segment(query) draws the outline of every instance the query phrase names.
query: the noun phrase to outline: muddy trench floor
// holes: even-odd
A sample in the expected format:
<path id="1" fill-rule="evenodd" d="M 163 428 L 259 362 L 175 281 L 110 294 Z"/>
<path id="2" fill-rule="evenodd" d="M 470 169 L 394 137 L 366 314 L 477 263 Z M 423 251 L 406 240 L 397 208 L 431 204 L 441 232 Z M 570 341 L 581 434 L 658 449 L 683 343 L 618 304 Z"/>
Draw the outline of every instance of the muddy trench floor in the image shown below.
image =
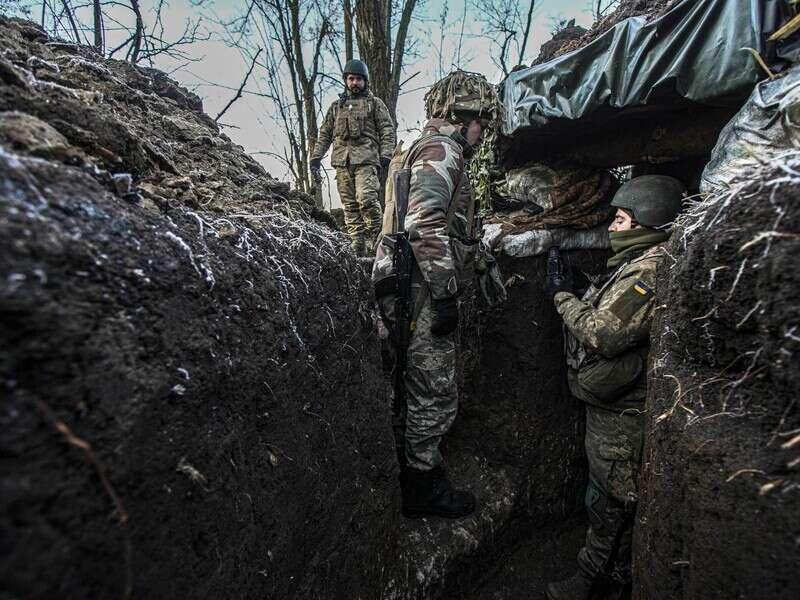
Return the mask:
<path id="1" fill-rule="evenodd" d="M 583 543 L 587 524 L 586 515 L 582 513 L 554 525 L 536 530 L 532 536 L 519 542 L 512 547 L 508 555 L 496 561 L 495 565 L 487 571 L 472 593 L 456 596 L 461 600 L 544 600 L 547 583 L 570 577 L 577 567 L 576 556 Z"/>

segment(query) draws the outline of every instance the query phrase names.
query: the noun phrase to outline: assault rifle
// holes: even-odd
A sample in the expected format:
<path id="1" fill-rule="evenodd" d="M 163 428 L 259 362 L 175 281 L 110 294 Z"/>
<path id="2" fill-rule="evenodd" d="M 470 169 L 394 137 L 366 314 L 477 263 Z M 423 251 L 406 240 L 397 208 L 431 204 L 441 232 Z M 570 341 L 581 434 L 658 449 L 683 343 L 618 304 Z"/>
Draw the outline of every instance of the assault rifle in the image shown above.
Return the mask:
<path id="1" fill-rule="evenodd" d="M 413 320 L 414 302 L 412 295 L 412 274 L 415 264 L 415 259 L 405 227 L 405 219 L 408 207 L 411 170 L 406 168 L 396 170 L 392 175 L 397 232 L 394 236 L 395 240 L 393 260 L 393 269 L 397 278 L 397 292 L 395 304 L 395 317 L 394 338 L 396 345 L 396 363 L 394 373 L 394 394 L 393 411 L 396 416 L 400 416 L 403 423 L 406 404 L 404 377 L 407 361 L 407 351 L 415 324 Z M 397 453 L 400 464 L 404 464 L 404 448 L 398 443 Z"/>

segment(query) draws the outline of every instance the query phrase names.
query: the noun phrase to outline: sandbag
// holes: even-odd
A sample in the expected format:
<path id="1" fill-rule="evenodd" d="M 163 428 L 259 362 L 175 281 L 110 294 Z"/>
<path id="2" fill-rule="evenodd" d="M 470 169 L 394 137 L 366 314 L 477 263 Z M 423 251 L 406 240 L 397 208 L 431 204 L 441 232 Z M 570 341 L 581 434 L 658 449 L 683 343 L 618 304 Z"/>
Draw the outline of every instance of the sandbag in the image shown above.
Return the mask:
<path id="1" fill-rule="evenodd" d="M 734 180 L 742 179 L 745 173 L 763 164 L 771 162 L 774 158 L 790 149 L 800 147 L 800 67 L 794 67 L 784 76 L 774 80 L 766 80 L 756 86 L 747 102 L 722 131 L 702 176 L 700 190 L 705 193 L 717 192 L 729 187 Z"/>
<path id="2" fill-rule="evenodd" d="M 484 243 L 496 251 L 502 251 L 509 256 L 518 257 L 526 257 L 544 254 L 550 246 L 558 245 L 563 250 L 592 249 L 608 249 L 610 245 L 606 224 L 602 224 L 593 228 L 579 230 L 562 228 L 552 229 L 538 229 L 504 235 L 501 223 L 484 225 Z"/>

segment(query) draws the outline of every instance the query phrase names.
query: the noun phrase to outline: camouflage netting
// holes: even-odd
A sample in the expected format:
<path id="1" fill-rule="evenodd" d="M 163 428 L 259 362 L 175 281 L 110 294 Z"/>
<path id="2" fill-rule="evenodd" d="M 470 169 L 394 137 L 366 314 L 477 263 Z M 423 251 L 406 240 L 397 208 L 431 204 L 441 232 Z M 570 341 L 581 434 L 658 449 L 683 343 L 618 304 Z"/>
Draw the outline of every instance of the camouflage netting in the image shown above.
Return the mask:
<path id="1" fill-rule="evenodd" d="M 788 149 L 781 155 L 739 176 L 727 189 L 713 193 L 691 207 L 676 230 L 668 247 L 670 257 L 662 268 L 658 290 L 659 309 L 653 326 L 643 483 L 636 536 L 635 583 L 638 598 L 651 600 L 683 598 L 797 598 L 800 593 L 798 546 L 800 515 L 800 411 L 796 397 L 800 382 L 797 358 L 800 353 L 800 306 L 796 300 L 800 282 L 797 257 L 800 250 L 800 153 Z"/>

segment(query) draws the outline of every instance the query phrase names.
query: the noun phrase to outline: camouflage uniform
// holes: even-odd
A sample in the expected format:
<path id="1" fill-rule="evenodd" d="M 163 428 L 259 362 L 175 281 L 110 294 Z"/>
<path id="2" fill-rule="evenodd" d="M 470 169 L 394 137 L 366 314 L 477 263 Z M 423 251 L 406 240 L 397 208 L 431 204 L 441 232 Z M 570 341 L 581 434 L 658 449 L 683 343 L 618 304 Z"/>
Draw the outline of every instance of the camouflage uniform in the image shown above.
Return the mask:
<path id="1" fill-rule="evenodd" d="M 337 186 L 343 206 L 347 231 L 355 247 L 363 244 L 364 238 L 374 242 L 381 225 L 381 210 L 379 202 L 379 169 L 382 159 L 391 157 L 396 143 L 394 125 L 385 104 L 368 90 L 357 95 L 347 90 L 332 104 L 326 114 L 310 161 L 321 160 L 333 141 L 331 164 L 336 170 Z"/>
<path id="2" fill-rule="evenodd" d="M 632 517 L 637 501 L 637 478 L 640 466 L 643 437 L 643 419 L 650 326 L 655 304 L 654 300 L 656 268 L 665 253 L 660 245 L 620 265 L 603 284 L 594 284 L 580 300 L 568 291 L 555 294 L 555 305 L 565 324 L 569 384 L 571 393 L 586 403 L 587 427 L 585 442 L 590 468 L 590 481 L 586 495 L 590 524 L 585 543 L 578 556 L 579 565 L 586 576 L 591 578 L 604 569 L 619 530 L 621 535 L 613 570 L 615 579 L 623 583 L 630 581 Z"/>
<path id="3" fill-rule="evenodd" d="M 477 244 L 464 243 L 474 232 L 474 198 L 466 176 L 463 149 L 466 142 L 459 132 L 460 128 L 440 119 L 431 119 L 426 124 L 420 138 L 412 147 L 405 163 L 411 170 L 411 180 L 405 225 L 417 264 L 412 279 L 415 298 L 420 299 L 420 286 L 424 289 L 414 332 L 407 353 L 407 365 L 404 378 L 406 397 L 406 412 L 395 416 L 395 433 L 398 444 L 405 447 L 405 464 L 411 468 L 427 471 L 443 464 L 439 446 L 442 437 L 451 427 L 457 412 L 458 398 L 455 380 L 455 333 L 435 337 L 431 332 L 431 299 L 443 299 L 454 296 L 473 277 L 472 262 Z M 376 283 L 392 275 L 393 253 L 389 243 L 378 243 L 372 279 Z M 394 296 L 387 296 L 379 299 L 383 314 L 390 322 L 394 320 Z M 397 229 L 392 215 L 387 215 L 382 234 L 395 233 Z M 448 211 L 453 201 L 453 217 L 448 225 Z"/>

